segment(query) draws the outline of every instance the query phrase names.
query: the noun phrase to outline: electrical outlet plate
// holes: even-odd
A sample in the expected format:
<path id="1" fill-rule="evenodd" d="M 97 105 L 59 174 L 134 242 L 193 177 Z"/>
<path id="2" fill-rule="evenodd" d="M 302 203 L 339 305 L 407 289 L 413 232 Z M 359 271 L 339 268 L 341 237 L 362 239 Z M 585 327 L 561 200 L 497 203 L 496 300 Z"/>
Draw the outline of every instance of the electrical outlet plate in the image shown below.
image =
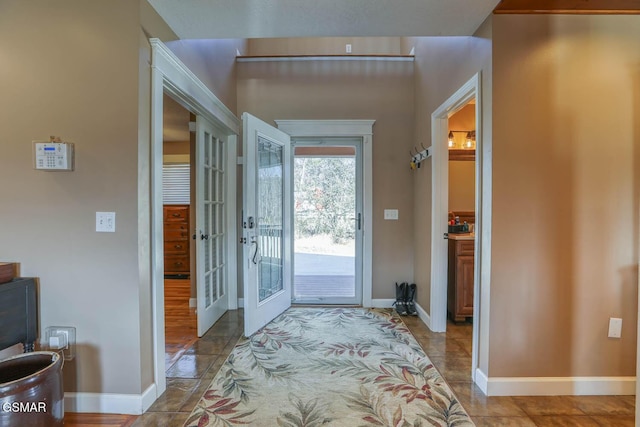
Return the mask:
<path id="1" fill-rule="evenodd" d="M 384 212 L 384 219 L 387 220 L 398 220 L 399 216 L 398 210 L 396 209 L 385 209 Z"/>
<path id="2" fill-rule="evenodd" d="M 608 336 L 610 338 L 621 338 L 621 334 L 622 320 L 621 318 L 610 318 Z"/>
<path id="3" fill-rule="evenodd" d="M 76 327 L 51 326 L 45 329 L 45 340 L 43 344 L 44 347 L 51 351 L 61 351 L 63 355 L 64 360 L 72 360 L 75 356 L 76 334 Z"/>
<path id="4" fill-rule="evenodd" d="M 115 212 L 96 212 L 96 232 L 115 232 Z"/>

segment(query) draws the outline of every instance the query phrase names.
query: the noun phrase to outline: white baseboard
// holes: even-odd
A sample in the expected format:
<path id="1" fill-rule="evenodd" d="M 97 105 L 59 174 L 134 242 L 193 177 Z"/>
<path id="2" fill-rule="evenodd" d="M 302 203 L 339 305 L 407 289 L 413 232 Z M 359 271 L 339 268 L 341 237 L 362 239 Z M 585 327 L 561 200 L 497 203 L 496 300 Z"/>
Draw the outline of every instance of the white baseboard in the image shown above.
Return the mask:
<path id="1" fill-rule="evenodd" d="M 378 308 L 389 308 L 393 307 L 393 303 L 395 302 L 395 299 L 372 299 L 372 302 L 371 307 Z"/>
<path id="2" fill-rule="evenodd" d="M 238 298 L 238 303 L 237 307 L 240 308 L 244 308 L 244 299 L 242 298 Z"/>
<path id="3" fill-rule="evenodd" d="M 415 306 L 417 313 L 418 311 L 418 316 L 429 329 L 431 330 L 431 323 L 430 316 L 416 301 Z"/>
<path id="4" fill-rule="evenodd" d="M 122 414 L 139 415 L 144 413 L 153 403 L 156 399 L 156 384 L 151 384 L 141 395 L 133 394 L 124 394 L 104 393 L 66 392 L 64 398 L 64 408 L 66 412 L 93 413 L 103 413 Z"/>
<path id="5" fill-rule="evenodd" d="M 563 395 L 635 395 L 636 389 L 636 377 L 513 377 L 489 377 L 479 378 L 481 371 L 476 370 L 476 383 L 489 396 L 540 396 Z M 484 389 L 482 384 L 483 380 L 485 384 Z"/>
<path id="6" fill-rule="evenodd" d="M 197 299 L 195 298 L 190 298 L 189 301 L 189 307 L 192 308 L 197 307 Z"/>
<path id="7" fill-rule="evenodd" d="M 480 388 L 482 392 L 486 395 L 488 394 L 488 379 L 486 375 L 481 369 L 477 368 L 476 368 L 474 381 L 476 385 Z"/>

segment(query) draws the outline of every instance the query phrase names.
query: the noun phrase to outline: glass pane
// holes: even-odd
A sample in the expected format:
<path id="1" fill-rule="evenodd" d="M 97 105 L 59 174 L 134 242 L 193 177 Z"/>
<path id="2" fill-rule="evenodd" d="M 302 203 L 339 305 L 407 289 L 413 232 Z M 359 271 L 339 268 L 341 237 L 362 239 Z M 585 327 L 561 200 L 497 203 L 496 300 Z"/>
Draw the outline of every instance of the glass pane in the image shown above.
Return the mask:
<path id="1" fill-rule="evenodd" d="M 205 273 L 205 287 L 204 285 L 205 291 L 205 307 L 209 307 L 212 303 L 211 298 L 211 293 L 209 283 L 210 277 L 210 273 Z"/>
<path id="2" fill-rule="evenodd" d="M 217 250 L 218 252 L 217 238 L 216 238 L 212 236 L 209 240 L 209 244 L 211 245 L 211 262 L 212 268 L 216 268 L 218 265 L 218 257 Z"/>
<path id="3" fill-rule="evenodd" d="M 224 145 L 222 141 L 218 141 L 218 169 L 221 171 L 225 170 L 224 169 L 224 164 L 223 160 L 224 156 Z"/>
<path id="4" fill-rule="evenodd" d="M 205 274 L 211 270 L 211 247 L 207 240 L 204 240 L 204 268 Z M 204 223 L 204 234 L 206 235 L 210 233 L 210 219 L 211 221 L 210 215 L 211 205 L 205 203 L 204 210 L 205 214 Z"/>
<path id="5" fill-rule="evenodd" d="M 258 218 L 257 222 L 259 237 L 258 241 L 259 249 L 259 263 L 258 267 L 259 283 L 259 301 L 263 301 L 283 289 L 282 231 L 283 227 L 283 147 L 260 137 L 258 137 Z"/>
<path id="6" fill-rule="evenodd" d="M 211 167 L 216 168 L 217 166 L 217 147 L 218 141 L 216 138 L 212 138 L 211 147 L 211 161 L 209 164 Z"/>
<path id="7" fill-rule="evenodd" d="M 222 298 L 226 293 L 225 288 L 226 288 L 224 280 L 224 268 L 219 269 L 219 278 L 218 282 L 219 286 L 218 288 L 219 294 Z"/>
<path id="8" fill-rule="evenodd" d="M 210 200 L 210 191 L 211 184 L 210 175 L 210 171 L 206 166 L 204 169 L 204 189 L 203 187 L 204 195 L 204 200 L 206 201 Z"/>
<path id="9" fill-rule="evenodd" d="M 356 255 L 355 244 L 357 219 L 356 198 L 356 164 L 354 147 L 296 147 L 294 165 L 294 299 L 341 298 L 352 298 L 356 296 L 355 277 L 355 265 Z"/>
<path id="10" fill-rule="evenodd" d="M 217 284 L 217 280 L 218 270 L 214 270 L 210 275 L 208 283 L 208 287 L 210 287 L 211 291 L 210 290 L 212 297 L 212 302 L 214 302 L 218 299 Z"/>
<path id="11" fill-rule="evenodd" d="M 205 130 L 204 137 L 204 164 L 206 165 L 210 165 L 210 154 L 211 146 L 210 148 L 211 135 L 207 132 Z"/>

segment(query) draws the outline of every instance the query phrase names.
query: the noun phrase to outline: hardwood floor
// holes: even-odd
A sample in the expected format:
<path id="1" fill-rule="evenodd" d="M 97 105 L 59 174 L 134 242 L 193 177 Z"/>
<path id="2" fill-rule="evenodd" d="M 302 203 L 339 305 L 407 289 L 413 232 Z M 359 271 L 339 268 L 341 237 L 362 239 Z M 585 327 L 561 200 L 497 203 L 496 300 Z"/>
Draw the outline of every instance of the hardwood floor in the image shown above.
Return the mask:
<path id="1" fill-rule="evenodd" d="M 138 417 L 139 416 L 127 415 L 110 414 L 72 413 L 65 413 L 64 426 L 81 427 L 131 427 Z"/>
<path id="2" fill-rule="evenodd" d="M 190 281 L 187 279 L 165 279 L 165 361 L 168 370 L 183 354 L 186 350 L 194 344 L 197 339 L 197 323 L 196 308 L 189 308 L 190 292 Z"/>

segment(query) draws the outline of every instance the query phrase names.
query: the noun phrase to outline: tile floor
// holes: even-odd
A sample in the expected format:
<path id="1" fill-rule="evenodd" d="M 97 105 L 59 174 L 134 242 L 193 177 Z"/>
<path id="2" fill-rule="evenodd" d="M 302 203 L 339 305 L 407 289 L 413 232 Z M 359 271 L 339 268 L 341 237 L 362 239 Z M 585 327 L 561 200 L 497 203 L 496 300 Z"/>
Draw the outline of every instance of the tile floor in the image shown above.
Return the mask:
<path id="1" fill-rule="evenodd" d="M 418 318 L 404 317 L 405 322 L 454 391 L 478 427 L 527 426 L 614 426 L 619 427 L 634 426 L 635 396 L 587 396 L 581 397 L 561 396 L 539 397 L 487 397 L 470 381 L 471 357 L 471 324 L 449 325 L 447 334 L 432 333 Z M 150 426 L 182 426 L 184 422 L 242 333 L 242 310 L 227 312 L 204 337 L 194 343 L 167 371 L 167 390 L 150 409 L 133 423 L 133 427 Z"/>

